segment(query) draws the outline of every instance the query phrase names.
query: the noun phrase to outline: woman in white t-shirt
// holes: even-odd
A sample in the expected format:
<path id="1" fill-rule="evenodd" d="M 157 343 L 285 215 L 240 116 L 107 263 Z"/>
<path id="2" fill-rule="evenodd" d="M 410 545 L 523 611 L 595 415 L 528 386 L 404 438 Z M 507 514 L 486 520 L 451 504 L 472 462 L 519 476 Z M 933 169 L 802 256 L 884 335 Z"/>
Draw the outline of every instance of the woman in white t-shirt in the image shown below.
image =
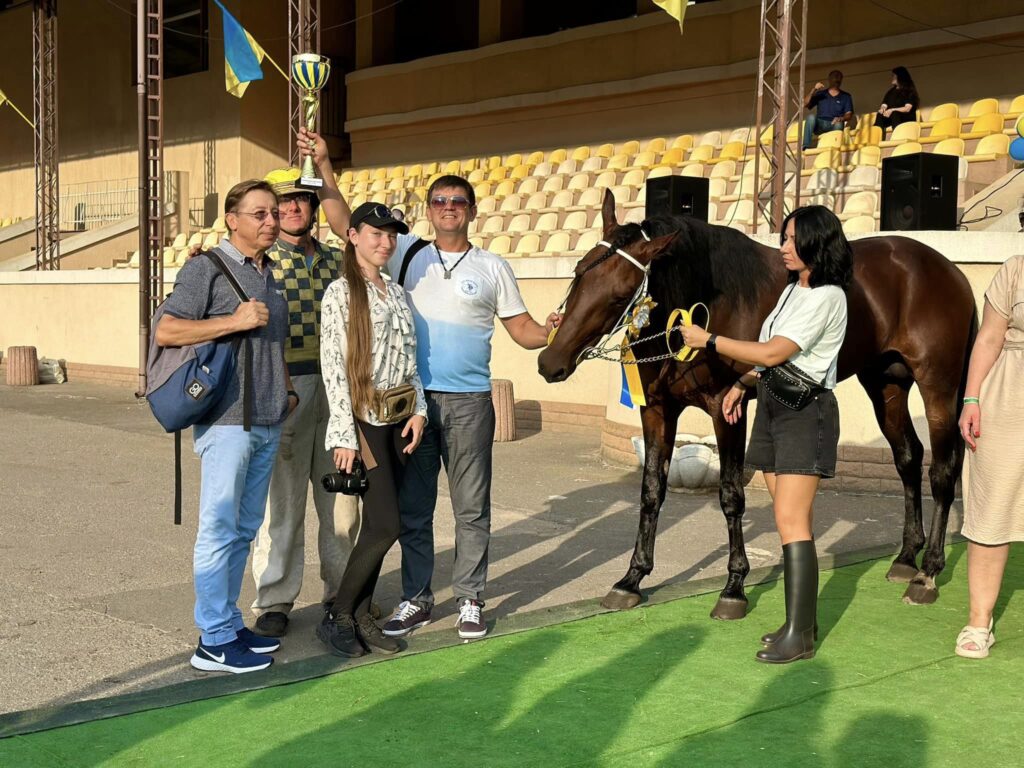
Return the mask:
<path id="1" fill-rule="evenodd" d="M 789 282 L 762 327 L 758 343 L 718 337 L 692 325 L 683 332 L 687 346 L 708 349 L 734 361 L 754 365 L 754 370 L 741 377 L 725 396 L 722 408 L 726 420 L 733 425 L 739 420 L 747 388 L 756 384 L 758 407 L 746 456 L 746 466 L 762 471 L 773 501 L 774 515 L 783 546 L 786 620 L 779 630 L 761 637 L 765 648 L 757 653 L 758 662 L 785 663 L 814 656 L 816 635 L 817 561 L 812 529 L 814 498 L 821 478 L 834 477 L 839 433 L 839 413 L 834 393 L 837 358 L 845 336 L 847 321 L 846 291 L 852 276 L 852 250 L 835 215 L 822 205 L 797 209 L 784 220 L 780 251 L 784 265 L 789 271 Z M 780 373 L 800 377 L 812 384 L 810 397 L 794 400 L 793 393 L 774 384 Z"/>

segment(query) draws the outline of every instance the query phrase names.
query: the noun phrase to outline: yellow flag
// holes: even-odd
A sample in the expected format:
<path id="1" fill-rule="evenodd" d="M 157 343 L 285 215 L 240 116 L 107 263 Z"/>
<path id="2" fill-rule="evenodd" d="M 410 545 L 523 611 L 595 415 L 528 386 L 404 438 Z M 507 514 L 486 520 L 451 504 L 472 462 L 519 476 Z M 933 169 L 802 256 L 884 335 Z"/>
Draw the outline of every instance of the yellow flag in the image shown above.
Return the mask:
<path id="1" fill-rule="evenodd" d="M 679 22 L 680 33 L 683 34 L 683 22 L 687 4 L 687 0 L 653 0 L 655 4 Z"/>

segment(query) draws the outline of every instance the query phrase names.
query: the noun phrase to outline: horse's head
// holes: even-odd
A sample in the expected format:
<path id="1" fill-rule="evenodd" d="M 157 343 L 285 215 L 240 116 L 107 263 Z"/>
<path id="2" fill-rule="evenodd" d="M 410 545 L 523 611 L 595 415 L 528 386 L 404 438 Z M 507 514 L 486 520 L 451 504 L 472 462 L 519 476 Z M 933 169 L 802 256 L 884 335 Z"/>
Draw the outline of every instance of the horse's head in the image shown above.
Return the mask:
<path id="1" fill-rule="evenodd" d="M 574 277 L 567 296 L 562 321 L 551 343 L 539 356 L 539 373 L 549 382 L 563 381 L 572 374 L 585 351 L 596 346 L 603 337 L 615 330 L 616 323 L 638 298 L 637 293 L 653 260 L 670 246 L 678 233 L 652 238 L 637 224 L 619 225 L 615 217 L 615 200 L 611 191 L 606 191 L 602 211 L 604 241 L 593 248 L 577 264 Z"/>

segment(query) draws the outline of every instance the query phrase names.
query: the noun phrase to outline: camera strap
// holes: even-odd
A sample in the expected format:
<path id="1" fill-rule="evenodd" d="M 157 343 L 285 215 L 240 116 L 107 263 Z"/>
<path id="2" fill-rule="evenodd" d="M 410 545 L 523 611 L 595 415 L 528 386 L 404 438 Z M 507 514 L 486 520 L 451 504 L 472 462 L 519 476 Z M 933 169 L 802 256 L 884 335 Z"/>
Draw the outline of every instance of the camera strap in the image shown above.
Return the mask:
<path id="1" fill-rule="evenodd" d="M 356 429 L 359 443 L 359 447 L 361 459 L 367 471 L 374 469 L 377 465 L 376 461 L 369 444 L 360 426 L 358 421 L 356 421 Z"/>

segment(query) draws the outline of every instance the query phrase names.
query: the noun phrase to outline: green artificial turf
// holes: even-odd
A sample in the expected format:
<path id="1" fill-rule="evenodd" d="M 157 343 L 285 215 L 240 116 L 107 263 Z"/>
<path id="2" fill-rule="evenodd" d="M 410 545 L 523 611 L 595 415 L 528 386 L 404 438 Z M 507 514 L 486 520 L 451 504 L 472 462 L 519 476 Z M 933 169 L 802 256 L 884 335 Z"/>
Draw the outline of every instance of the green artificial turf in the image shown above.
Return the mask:
<path id="1" fill-rule="evenodd" d="M 760 633 L 777 627 L 783 615 L 780 581 L 750 588 L 752 615 L 740 622 L 714 622 L 707 617 L 716 595 L 700 595 L 628 612 L 608 614 L 351 669 L 322 678 L 0 740 L 0 766 L 194 765 L 225 766 L 570 766 L 940 766 L 1020 764 L 1017 749 L 1022 718 L 1018 690 L 1024 675 L 1024 616 L 1014 586 L 1024 583 L 1024 557 L 1011 556 L 997 618 L 997 643 L 987 661 L 964 660 L 953 655 L 954 639 L 966 616 L 965 547 L 952 546 L 937 605 L 910 607 L 900 601 L 904 586 L 885 582 L 888 561 L 872 561 L 822 572 L 819 611 L 821 638 L 816 659 L 775 667 L 754 662 Z"/>

